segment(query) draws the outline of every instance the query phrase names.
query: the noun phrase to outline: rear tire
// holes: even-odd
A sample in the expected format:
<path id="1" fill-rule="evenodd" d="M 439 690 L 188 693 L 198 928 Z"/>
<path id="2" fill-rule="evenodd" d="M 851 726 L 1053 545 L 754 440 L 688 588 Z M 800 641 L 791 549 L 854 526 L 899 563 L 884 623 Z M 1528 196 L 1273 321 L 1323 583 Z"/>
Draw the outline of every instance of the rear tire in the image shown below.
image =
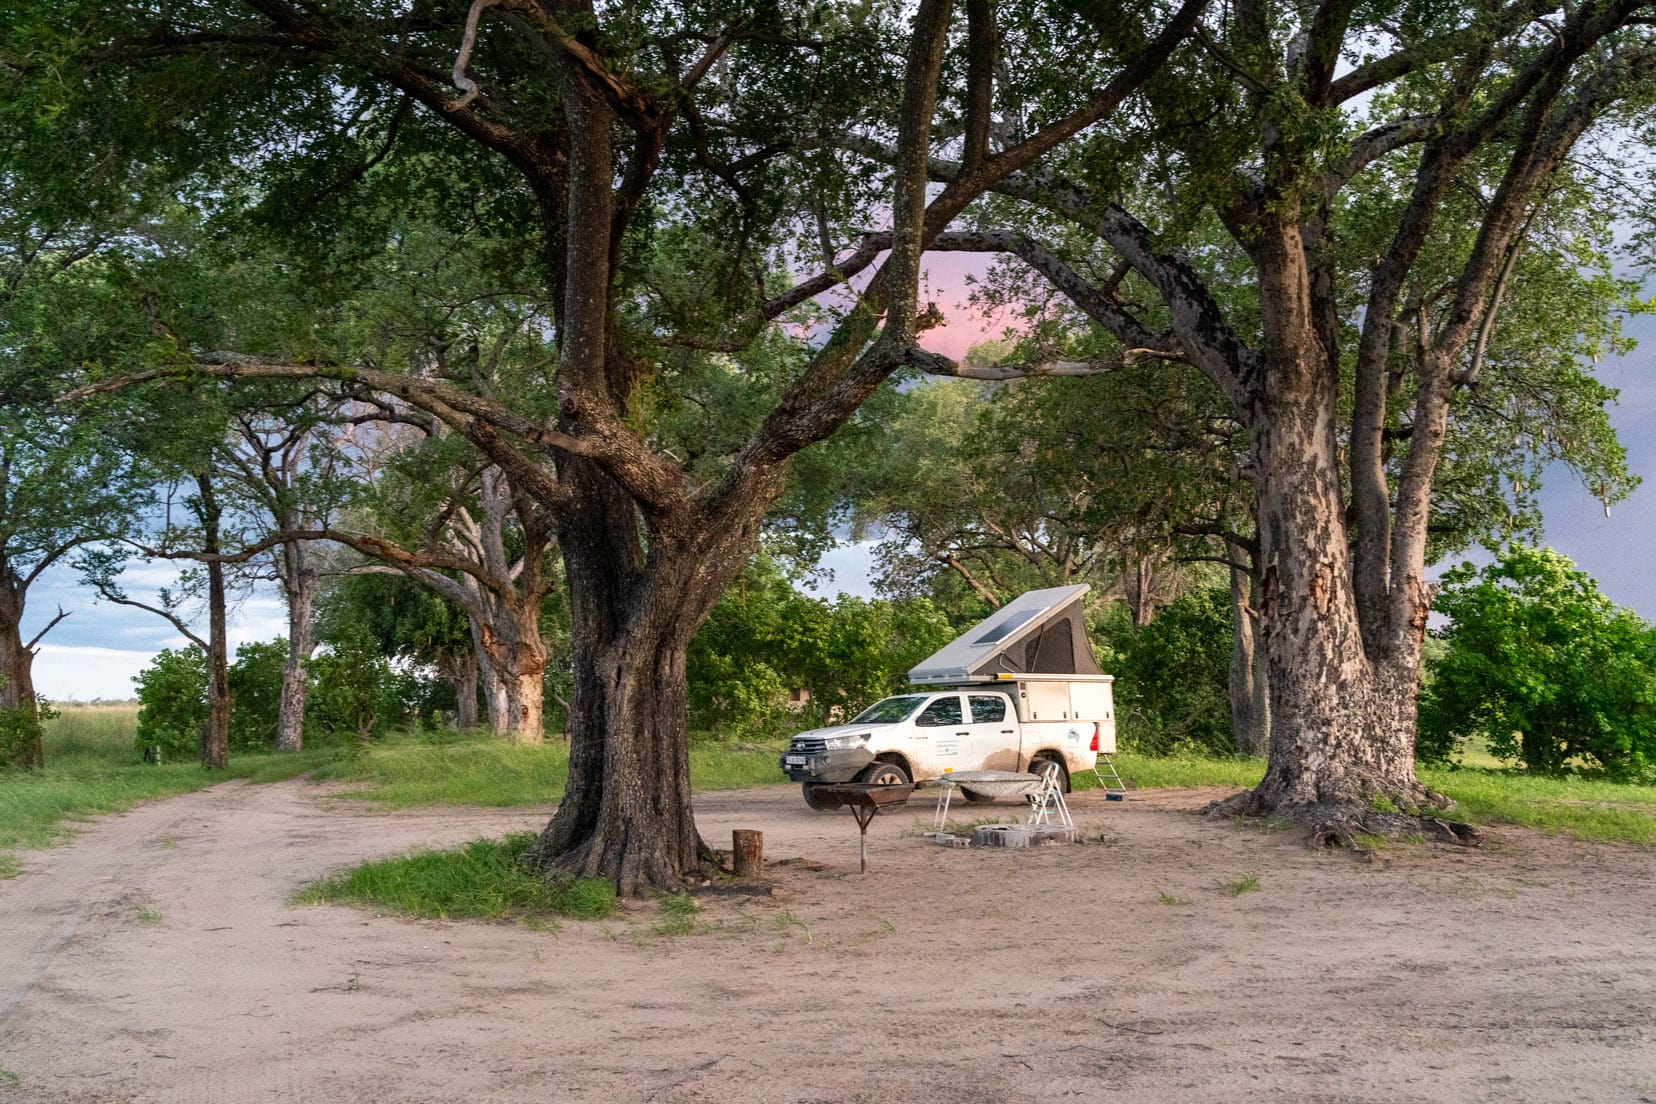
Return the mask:
<path id="1" fill-rule="evenodd" d="M 802 787 L 802 793 L 804 801 L 807 807 L 815 811 L 831 811 L 836 807 L 819 802 L 814 793 L 816 789 L 821 783 L 803 782 Z"/>
<path id="2" fill-rule="evenodd" d="M 1069 773 L 1064 763 L 1049 755 L 1039 755 L 1032 759 L 1029 766 L 1028 773 L 1037 774 L 1044 774 L 1047 763 L 1053 763 L 1057 765 L 1059 774 L 1058 778 L 1059 788 L 1062 793 L 1067 794 L 1071 792 Z"/>
<path id="3" fill-rule="evenodd" d="M 880 762 L 871 765 L 858 776 L 858 781 L 866 784 L 881 785 L 908 785 L 912 780 L 900 764 Z"/>

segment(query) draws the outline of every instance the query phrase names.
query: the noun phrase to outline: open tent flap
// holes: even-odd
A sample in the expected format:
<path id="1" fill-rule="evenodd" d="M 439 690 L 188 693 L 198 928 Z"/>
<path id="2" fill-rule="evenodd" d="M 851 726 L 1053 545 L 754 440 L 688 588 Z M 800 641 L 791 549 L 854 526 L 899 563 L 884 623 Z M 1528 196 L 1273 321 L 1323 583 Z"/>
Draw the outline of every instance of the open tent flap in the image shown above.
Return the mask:
<path id="1" fill-rule="evenodd" d="M 1003 674 L 1057 674 L 1102 675 L 1087 635 L 1082 600 L 1089 587 L 1085 584 L 1027 592 L 998 611 L 909 671 L 910 681 L 917 684 L 989 680 Z"/>

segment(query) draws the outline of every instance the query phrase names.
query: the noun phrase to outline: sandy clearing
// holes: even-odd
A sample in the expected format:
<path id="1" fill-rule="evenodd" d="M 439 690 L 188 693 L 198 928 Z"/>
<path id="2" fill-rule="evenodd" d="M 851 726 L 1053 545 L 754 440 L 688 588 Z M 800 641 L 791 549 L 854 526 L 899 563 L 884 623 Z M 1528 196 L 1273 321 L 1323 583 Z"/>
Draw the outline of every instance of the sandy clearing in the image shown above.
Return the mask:
<path id="1" fill-rule="evenodd" d="M 658 911 L 642 905 L 605 924 L 566 923 L 556 935 L 515 926 L 424 922 L 284 903 L 298 885 L 355 860 L 541 825 L 546 810 L 375 811 L 296 781 L 256 787 L 234 782 L 104 819 L 67 848 L 27 854 L 25 876 L 0 884 L 0 1070 L 0 1102 L 242 1102 L 853 1101 L 1235 1100 L 1242 1096 L 1313 1101 L 1656 1101 L 1656 853 L 1497 829 L 1484 850 L 1404 849 L 1371 866 L 1306 850 L 1291 838 L 1191 816 L 1210 794 L 1143 791 L 1124 804 L 1078 794 L 1073 806 L 1092 843 L 1030 852 L 942 850 L 919 837 L 926 809 L 877 818 L 870 832 L 870 873 L 859 876 L 851 817 L 807 812 L 791 787 L 701 796 L 697 816 L 708 839 L 727 843 L 732 827 L 763 829 L 778 895 L 704 898 L 705 934 L 667 938 L 649 934 Z M 1262 889 L 1233 898 L 1216 887 L 1243 872 L 1257 872 Z"/>

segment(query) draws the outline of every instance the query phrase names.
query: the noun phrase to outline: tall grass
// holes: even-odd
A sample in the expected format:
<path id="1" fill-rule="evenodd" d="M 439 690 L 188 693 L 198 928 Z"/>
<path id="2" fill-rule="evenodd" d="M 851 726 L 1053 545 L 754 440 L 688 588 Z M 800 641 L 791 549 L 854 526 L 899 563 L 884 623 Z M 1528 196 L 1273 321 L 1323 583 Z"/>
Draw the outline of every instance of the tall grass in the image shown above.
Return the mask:
<path id="1" fill-rule="evenodd" d="M 550 804 L 562 798 L 568 771 L 568 747 L 559 739 L 537 746 L 522 746 L 480 734 L 428 736 L 401 734 L 376 743 L 359 755 L 342 758 L 319 767 L 315 778 L 362 784 L 343 795 L 385 803 L 394 807 L 463 804 L 500 807 Z M 747 745 L 739 747 L 713 742 L 694 742 L 690 750 L 690 775 L 694 791 L 737 789 L 786 782 L 776 765 L 781 749 Z"/>
<path id="2" fill-rule="evenodd" d="M 448 851 L 417 851 L 405 856 L 363 864 L 339 876 L 313 884 L 300 892 L 293 901 L 300 904 L 332 901 L 381 908 L 429 918 L 470 918 L 493 920 L 512 917 L 533 920 L 552 914 L 588 919 L 609 915 L 615 907 L 614 887 L 604 879 L 549 880 L 520 864 L 521 855 L 534 843 L 536 833 L 514 833 L 499 841 L 479 840 Z"/>

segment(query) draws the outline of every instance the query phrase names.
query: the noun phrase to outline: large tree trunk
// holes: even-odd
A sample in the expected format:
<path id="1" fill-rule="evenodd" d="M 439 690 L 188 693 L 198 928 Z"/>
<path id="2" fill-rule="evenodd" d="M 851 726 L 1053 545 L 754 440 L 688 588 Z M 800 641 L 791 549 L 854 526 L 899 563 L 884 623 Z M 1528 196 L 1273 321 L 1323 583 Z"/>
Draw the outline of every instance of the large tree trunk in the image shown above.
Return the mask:
<path id="1" fill-rule="evenodd" d="M 1270 713 L 1265 651 L 1260 645 L 1259 605 L 1260 597 L 1257 574 L 1242 567 L 1239 557 L 1245 554 L 1244 550 L 1231 546 L 1230 592 L 1233 627 L 1233 646 L 1229 674 L 1229 694 L 1236 748 L 1239 753 L 1257 757 L 1265 757 L 1269 751 Z"/>
<path id="2" fill-rule="evenodd" d="M 10 568 L 0 568 L 0 710 L 17 711 L 23 723 L 11 727 L 10 737 L 0 744 L 0 767 L 40 768 L 44 762 L 40 731 L 35 715 L 36 704 L 32 678 L 33 653 L 20 635 L 24 604 Z"/>
<path id="3" fill-rule="evenodd" d="M 1248 423 L 1255 473 L 1262 570 L 1260 606 L 1269 693 L 1271 737 L 1268 771 L 1257 788 L 1226 806 L 1226 811 L 1287 815 L 1310 821 L 1319 834 L 1347 839 L 1362 813 L 1385 801 L 1408 810 L 1444 803 L 1418 782 L 1414 769 L 1414 666 L 1418 665 L 1419 636 L 1413 637 L 1414 654 L 1369 656 L 1364 646 L 1352 582 L 1335 432 L 1338 373 L 1311 326 L 1302 255 L 1297 243 L 1260 268 L 1262 313 L 1266 338 L 1265 381 Z"/>
<path id="4" fill-rule="evenodd" d="M 576 699 L 571 719 L 571 769 L 564 799 L 533 852 L 542 868 L 578 876 L 608 878 L 624 896 L 649 887 L 675 889 L 702 867 L 708 851 L 696 831 L 691 804 L 686 717 L 685 643 L 674 614 L 656 604 L 641 611 L 642 624 L 597 655 L 576 653 Z"/>
<path id="5" fill-rule="evenodd" d="M 757 546 L 757 518 L 741 518 L 699 528 L 700 545 L 677 546 L 663 535 L 651 535 L 649 563 L 644 563 L 635 510 L 623 492 L 586 462 L 574 460 L 565 467 L 563 476 L 581 488 L 589 512 L 584 526 L 564 521 L 560 536 L 571 599 L 573 683 L 569 715 L 570 767 L 565 797 L 533 850 L 534 861 L 550 872 L 609 878 L 625 896 L 650 887 L 672 890 L 708 868 L 713 856 L 697 834 L 692 812 L 686 728 L 686 649 L 691 636 Z"/>
<path id="6" fill-rule="evenodd" d="M 316 577 L 310 567 L 305 542 L 295 541 L 281 546 L 282 579 L 289 612 L 288 654 L 283 674 L 277 731 L 277 751 L 301 751 L 303 740 L 303 727 L 308 685 L 307 663 L 315 649 L 312 622 Z"/>
<path id="7" fill-rule="evenodd" d="M 210 558 L 206 565 L 209 595 L 208 718 L 200 739 L 200 757 L 202 766 L 215 769 L 227 769 L 229 760 L 228 734 L 231 700 L 228 675 L 227 612 L 223 563 Z M 222 512 L 216 500 L 210 476 L 202 473 L 197 480 L 201 503 L 201 518 L 203 525 L 203 551 L 214 556 L 221 551 L 219 527 Z"/>

